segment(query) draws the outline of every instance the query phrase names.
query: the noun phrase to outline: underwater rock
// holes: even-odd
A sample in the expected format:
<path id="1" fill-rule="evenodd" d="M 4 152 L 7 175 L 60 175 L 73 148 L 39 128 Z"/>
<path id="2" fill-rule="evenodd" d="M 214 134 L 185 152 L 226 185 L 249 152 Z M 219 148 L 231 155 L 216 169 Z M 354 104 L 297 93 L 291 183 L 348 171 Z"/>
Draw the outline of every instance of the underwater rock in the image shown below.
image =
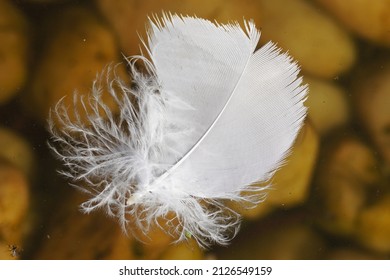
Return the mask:
<path id="1" fill-rule="evenodd" d="M 70 189 L 70 193 L 65 195 L 57 206 L 58 208 L 47 223 L 47 228 L 44 233 L 48 238 L 44 237 L 40 240 L 41 244 L 38 249 L 34 254 L 34 258 L 39 259 L 153 259 L 201 259 L 204 255 L 193 238 L 187 243 L 173 244 L 174 239 L 170 236 L 162 229 L 157 226 L 151 230 L 149 236 L 139 235 L 137 240 L 130 235 L 126 235 L 115 221 L 111 219 L 102 211 L 97 211 L 89 215 L 79 212 L 78 205 L 86 199 L 85 195 Z"/>
<path id="2" fill-rule="evenodd" d="M 69 115 L 71 119 L 75 118 L 74 112 L 79 111 L 81 119 L 85 119 L 88 115 L 83 109 L 81 102 L 73 104 L 73 96 L 75 91 L 85 98 L 91 91 L 92 85 L 98 74 L 109 64 L 114 65 L 120 61 L 120 55 L 118 51 L 115 39 L 111 31 L 97 16 L 87 9 L 79 7 L 73 7 L 60 11 L 59 15 L 53 15 L 45 26 L 45 41 L 39 62 L 33 76 L 30 95 L 26 96 L 25 104 L 27 109 L 32 108 L 33 113 L 45 123 L 50 112 L 61 98 L 65 97 L 63 101 L 70 111 Z M 116 106 L 114 100 L 107 92 L 103 91 L 102 98 L 106 105 L 115 111 Z M 122 64 L 117 70 L 117 74 L 121 76 L 125 72 Z M 102 76 L 104 82 L 106 77 Z"/>
<path id="3" fill-rule="evenodd" d="M 116 0 L 114 6 L 110 0 L 95 0 L 101 13 L 113 27 L 119 39 L 122 51 L 127 55 L 134 55 L 140 53 L 140 43 L 139 36 L 146 41 L 147 37 L 145 31 L 145 23 L 148 17 L 153 17 L 155 14 L 160 16 L 163 11 L 167 12 L 204 18 L 222 23 L 237 21 L 241 23 L 243 19 L 254 19 L 257 26 L 260 26 L 260 20 L 254 2 L 250 0 L 237 1 L 233 0 L 189 0 L 173 1 L 169 0 L 149 1 L 125 0 Z"/>
<path id="4" fill-rule="evenodd" d="M 382 158 L 390 166 L 390 85 L 390 60 L 382 59 L 371 65 L 362 68 L 361 72 L 357 74 L 354 78 L 357 82 L 354 86 L 353 95 L 355 108 L 358 115 L 358 119 L 369 135 L 379 152 Z"/>
<path id="5" fill-rule="evenodd" d="M 301 66 L 303 71 L 315 76 L 325 78 L 333 78 L 349 70 L 356 60 L 356 48 L 354 43 L 347 32 L 342 28 L 330 17 L 323 13 L 307 1 L 299 0 L 292 1 L 278 0 L 269 1 L 267 0 L 256 1 L 260 15 L 262 20 L 261 24 L 262 36 L 261 42 L 274 41 L 279 46 L 290 53 L 292 57 L 298 61 Z"/>
<path id="6" fill-rule="evenodd" d="M 241 236 L 238 236 L 228 248 L 221 248 L 217 252 L 217 259 L 234 259 L 263 260 L 291 260 L 320 259 L 326 246 L 321 236 L 309 226 L 304 223 L 301 217 L 296 217 L 290 213 L 290 215 L 269 217 L 262 221 L 253 225 L 248 226 Z"/>
<path id="7" fill-rule="evenodd" d="M 5 163 L 0 163 L 0 241 L 0 250 L 8 253 L 4 255 L 10 258 L 20 258 L 19 254 L 23 247 L 23 242 L 29 228 L 28 216 L 28 212 L 30 201 L 30 194 L 29 185 L 25 176 L 22 171 Z M 1 252 L 0 255 L 0 257 L 5 252 Z"/>
<path id="8" fill-rule="evenodd" d="M 9 100 L 16 94 L 17 94 L 24 85 L 27 75 L 29 41 L 28 34 L 28 24 L 25 16 L 11 3 L 14 2 L 5 0 L 0 2 L 0 84 L 0 104 L 6 103 Z"/>
<path id="9" fill-rule="evenodd" d="M 379 255 L 381 254 L 376 254 L 368 251 L 357 248 L 342 247 L 340 248 L 331 249 L 326 255 L 324 259 L 331 260 L 370 260 L 385 259 L 385 256 Z"/>
<path id="10" fill-rule="evenodd" d="M 342 0 L 315 0 L 330 11 L 329 12 L 354 32 L 363 38 L 380 45 L 390 46 L 390 38 L 389 34 L 390 26 L 390 0 L 375 0 L 377 1 L 363 0 L 348 1 Z"/>
<path id="11" fill-rule="evenodd" d="M 43 232 L 41 240 L 37 241 L 40 245 L 34 253 L 33 258 L 46 260 L 49 259 L 72 260 L 89 259 L 134 259 L 133 249 L 134 239 L 125 236 L 116 222 L 108 218 L 102 211 L 86 215 L 80 212 L 78 207 L 81 202 L 85 200 L 85 195 L 70 189 L 70 194 L 62 195 L 61 201 L 57 204 L 55 209 L 49 219 L 45 224 L 45 228 Z"/>
<path id="12" fill-rule="evenodd" d="M 342 236 L 353 235 L 356 230 L 356 222 L 361 210 L 366 204 L 369 199 L 369 194 L 374 193 L 380 180 L 380 173 L 378 169 L 379 164 L 373 150 L 358 138 L 353 136 L 346 136 L 342 135 L 339 140 L 336 135 L 333 141 L 327 143 L 320 156 L 321 160 L 318 165 L 316 174 L 314 178 L 314 184 L 312 193 L 313 199 L 311 202 L 313 217 L 320 227 L 333 234 Z"/>
<path id="13" fill-rule="evenodd" d="M 308 108 L 308 115 L 314 128 L 320 135 L 324 135 L 330 131 L 339 127 L 346 125 L 350 119 L 350 105 L 345 90 L 334 82 L 310 77 L 305 75 L 304 80 L 308 85 L 309 89 L 308 98 L 305 103 Z"/>
<path id="14" fill-rule="evenodd" d="M 13 131 L 9 129 L 4 127 L 0 127 L 0 161 L 6 162 L 16 167 L 22 171 L 25 176 L 29 179 L 34 177 L 35 167 L 35 156 L 32 148 L 28 142 L 23 138 Z"/>
<path id="15" fill-rule="evenodd" d="M 357 233 L 356 235 L 361 244 L 365 245 L 366 247 L 378 252 L 385 253 L 390 253 L 390 195 L 388 194 L 375 203 L 369 206 L 363 210 L 357 221 Z"/>

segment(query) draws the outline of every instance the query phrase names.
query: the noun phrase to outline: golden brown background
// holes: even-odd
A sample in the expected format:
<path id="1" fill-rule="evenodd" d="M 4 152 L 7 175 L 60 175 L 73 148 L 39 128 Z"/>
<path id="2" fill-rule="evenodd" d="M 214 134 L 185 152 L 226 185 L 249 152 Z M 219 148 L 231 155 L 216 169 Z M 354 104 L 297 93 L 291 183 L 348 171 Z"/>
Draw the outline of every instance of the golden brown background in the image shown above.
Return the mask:
<path id="1" fill-rule="evenodd" d="M 0 259 L 360 259 L 390 259 L 390 251 L 390 0 L 175 0 L 91 0 L 87 1 L 65 0 L 0 0 Z M 56 171 L 61 165 L 49 150 L 47 144 L 49 136 L 46 130 L 46 121 L 50 108 L 64 95 L 70 96 L 76 90 L 83 94 L 87 94 L 97 73 L 107 64 L 123 61 L 123 55 L 133 55 L 139 52 L 139 35 L 143 37 L 147 16 L 168 11 L 208 18 L 222 23 L 253 19 L 262 32 L 261 45 L 271 39 L 298 61 L 310 92 L 306 103 L 309 108 L 309 116 L 297 140 L 287 163 L 276 175 L 266 201 L 255 208 L 247 210 L 238 205 L 230 205 L 243 215 L 242 228 L 229 247 L 214 246 L 207 250 L 200 250 L 192 239 L 188 243 L 172 244 L 173 239 L 156 228 L 142 242 L 122 233 L 118 224 L 102 212 L 85 215 L 78 211 L 78 204 L 85 199 L 82 193 L 71 187 Z"/>

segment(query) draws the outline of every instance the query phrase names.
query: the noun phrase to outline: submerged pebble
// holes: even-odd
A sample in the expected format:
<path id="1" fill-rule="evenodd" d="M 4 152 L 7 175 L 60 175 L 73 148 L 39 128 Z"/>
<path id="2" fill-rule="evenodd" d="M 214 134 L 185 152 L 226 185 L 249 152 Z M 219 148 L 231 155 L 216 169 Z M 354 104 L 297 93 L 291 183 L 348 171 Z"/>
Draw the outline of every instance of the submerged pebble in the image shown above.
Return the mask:
<path id="1" fill-rule="evenodd" d="M 28 213 L 30 202 L 30 186 L 24 174 L 18 169 L 12 166 L 6 164 L 0 163 L 0 251 L 4 251 L 4 247 L 12 245 L 16 247 L 11 250 L 7 250 L 9 255 L 14 258 L 20 258 L 19 254 L 15 254 L 23 247 L 22 241 L 23 242 L 29 228 Z"/>
<path id="2" fill-rule="evenodd" d="M 356 231 L 356 222 L 362 210 L 371 198 L 369 194 L 375 192 L 380 180 L 379 163 L 373 150 L 358 137 L 349 135 L 340 135 L 325 146 L 320 156 L 321 160 L 318 165 L 312 192 L 311 206 L 313 218 L 320 227 L 334 235 L 343 236 L 353 236 Z"/>
<path id="3" fill-rule="evenodd" d="M 333 78 L 346 72 L 354 65 L 357 56 L 355 44 L 350 35 L 331 18 L 311 4 L 310 1 L 298 0 L 291 1 L 279 0 L 267 1 L 269 0 L 261 0 L 256 2 L 258 6 L 258 11 L 261 16 L 261 21 L 259 25 L 262 29 L 262 42 L 266 42 L 270 40 L 275 42 L 284 50 L 289 52 L 299 63 L 303 71 L 311 75 L 323 78 Z"/>
<path id="4" fill-rule="evenodd" d="M 26 96 L 25 104 L 31 112 L 45 124 L 50 112 L 61 98 L 70 110 L 69 114 L 71 119 L 75 118 L 75 112 L 79 113 L 84 120 L 87 116 L 80 102 L 74 107 L 73 100 L 73 95 L 76 91 L 83 96 L 86 101 L 95 79 L 108 64 L 114 65 L 120 61 L 120 55 L 118 51 L 115 38 L 108 27 L 94 13 L 87 9 L 72 7 L 61 11 L 58 15 L 54 15 L 49 18 L 44 28 L 45 35 L 43 40 L 47 43 L 43 46 L 40 60 L 33 72 L 29 95 Z M 115 106 L 113 99 L 108 93 L 103 91 L 103 102 L 114 110 Z M 117 70 L 118 74 L 124 73 L 121 65 Z M 107 79 L 104 75 L 101 79 Z"/>
<path id="5" fill-rule="evenodd" d="M 332 81 L 315 78 L 306 75 L 303 80 L 308 84 L 309 90 L 308 98 L 305 104 L 308 108 L 308 115 L 313 126 L 318 133 L 323 136 L 336 129 L 347 125 L 351 118 L 350 106 L 347 94 L 344 88 Z"/>
<path id="6" fill-rule="evenodd" d="M 390 195 L 388 194 L 383 197 L 373 204 L 365 208 L 362 212 L 357 221 L 357 231 L 356 235 L 361 244 L 362 244 L 368 248 L 381 253 L 390 253 Z"/>
<path id="7" fill-rule="evenodd" d="M 19 92 L 26 82 L 28 69 L 29 51 L 30 46 L 28 21 L 22 13 L 14 6 L 13 1 L 4 0 L 0 2 L 0 84 L 0 105 L 6 103 L 11 99 Z"/>
<path id="8" fill-rule="evenodd" d="M 374 1 L 364 0 L 356 0 L 352 2 L 340 0 L 315 0 L 328 10 L 330 13 L 351 30 L 363 38 L 375 43 L 389 47 L 390 45 L 390 38 L 389 34 L 390 26 L 390 0 L 378 0 Z"/>
<path id="9" fill-rule="evenodd" d="M 384 60 L 378 60 L 376 64 L 364 66 L 356 76 L 357 82 L 354 87 L 353 95 L 356 111 L 358 114 L 358 119 L 378 150 L 382 158 L 390 166 L 390 87 L 390 62 L 389 58 Z"/>

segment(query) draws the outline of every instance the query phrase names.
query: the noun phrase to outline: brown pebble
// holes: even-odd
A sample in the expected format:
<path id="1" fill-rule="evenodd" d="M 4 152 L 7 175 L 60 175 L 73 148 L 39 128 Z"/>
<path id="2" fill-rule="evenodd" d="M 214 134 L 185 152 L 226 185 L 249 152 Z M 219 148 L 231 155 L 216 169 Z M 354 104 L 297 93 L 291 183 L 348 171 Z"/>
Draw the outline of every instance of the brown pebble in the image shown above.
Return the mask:
<path id="1" fill-rule="evenodd" d="M 387 194 L 372 205 L 369 206 L 364 209 L 359 216 L 357 222 L 357 231 L 356 235 L 359 242 L 371 250 L 376 251 L 382 253 L 390 253 L 390 194 Z"/>
<path id="2" fill-rule="evenodd" d="M 0 127 L 0 159 L 9 163 L 15 166 L 21 170 L 28 178 L 34 177 L 36 159 L 31 146 L 24 138 L 19 135 L 14 131 L 4 127 Z"/>
<path id="3" fill-rule="evenodd" d="M 73 96 L 75 92 L 84 97 L 89 96 L 94 81 L 107 65 L 114 65 L 120 61 L 120 55 L 118 51 L 115 38 L 108 26 L 96 15 L 89 9 L 78 7 L 71 7 L 62 11 L 57 15 L 50 17 L 46 23 L 45 38 L 46 43 L 42 51 L 42 55 L 34 72 L 34 76 L 30 87 L 31 91 L 24 101 L 27 109 L 31 110 L 45 124 L 50 112 L 62 97 L 71 120 L 76 119 L 75 112 L 79 113 L 82 120 L 86 120 L 87 116 L 90 112 L 90 107 L 85 111 L 81 103 L 73 104 Z M 102 101 L 110 108 L 115 111 L 116 105 L 112 97 L 105 91 L 103 86 Z M 120 65 L 117 69 L 117 75 L 125 77 L 124 65 Z M 60 127 L 61 123 L 55 123 Z M 106 78 L 104 73 L 102 79 Z"/>
<path id="4" fill-rule="evenodd" d="M 320 235 L 314 231 L 311 227 L 307 225 L 300 219 L 294 218 L 294 215 L 287 215 L 279 217 L 271 215 L 262 222 L 249 226 L 239 234 L 228 248 L 219 248 L 217 255 L 217 259 L 242 259 L 265 260 L 274 260 L 319 259 L 323 253 L 325 245 Z"/>
<path id="5" fill-rule="evenodd" d="M 383 58 L 372 65 L 367 65 L 361 68 L 363 69 L 353 78 L 357 81 L 354 85 L 354 90 L 353 95 L 355 108 L 358 115 L 358 119 L 369 135 L 385 162 L 390 166 L 390 93 L 390 59 Z"/>
<path id="6" fill-rule="evenodd" d="M 319 3 L 341 22 L 351 30 L 362 37 L 380 45 L 390 46 L 390 38 L 389 34 L 390 26 L 390 0 L 377 0 L 373 1 L 363 0 L 354 0 L 353 2 L 342 0 L 315 0 Z"/>
<path id="7" fill-rule="evenodd" d="M 348 124 L 350 120 L 350 101 L 344 88 L 331 81 L 305 76 L 304 80 L 308 85 L 309 90 L 308 97 L 305 104 L 308 108 L 308 115 L 315 130 L 322 136 L 336 129 L 344 126 Z"/>
<path id="8" fill-rule="evenodd" d="M 13 5 L 13 1 L 4 0 L 0 2 L 0 84 L 0 104 L 6 103 L 8 101 L 17 94 L 24 85 L 27 78 L 28 58 L 28 51 L 30 48 L 28 34 L 28 23 L 24 15 Z"/>
<path id="9" fill-rule="evenodd" d="M 30 201 L 29 202 L 30 196 L 29 185 L 23 173 L 18 169 L 12 166 L 5 164 L 0 164 L 0 239 L 3 240 L 9 244 L 20 244 L 25 236 L 28 225 L 27 219 Z"/>
<path id="10" fill-rule="evenodd" d="M 355 45 L 349 34 L 342 28 L 337 23 L 334 19 L 314 6 L 311 1 L 297 0 L 292 1 L 278 0 L 260 0 L 255 2 L 258 6 L 257 12 L 261 15 L 262 21 L 260 26 L 262 30 L 262 42 L 273 41 L 284 50 L 289 52 L 292 57 L 297 60 L 303 71 L 317 77 L 326 78 L 333 78 L 349 70 L 355 62 L 357 54 Z"/>
<path id="11" fill-rule="evenodd" d="M 314 218 L 321 227 L 334 234 L 339 235 L 353 235 L 356 230 L 356 222 L 361 210 L 370 199 L 370 194 L 374 192 L 380 180 L 379 164 L 377 159 L 373 150 L 358 138 L 353 136 L 338 136 L 334 135 L 334 140 L 324 147 L 320 156 L 321 160 L 316 172 L 312 194 L 313 198 L 311 202 Z"/>
<path id="12" fill-rule="evenodd" d="M 134 55 L 139 53 L 140 49 L 140 43 L 139 36 L 146 39 L 145 25 L 149 17 L 156 15 L 160 16 L 163 11 L 185 15 L 195 16 L 208 19 L 212 21 L 216 20 L 221 23 L 225 23 L 235 21 L 242 22 L 243 18 L 248 19 L 254 19 L 256 24 L 260 26 L 259 14 L 254 1 L 250 0 L 234 1 L 236 0 L 189 0 L 173 1 L 169 0 L 149 1 L 125 0 L 116 0 L 114 6 L 110 0 L 96 0 L 97 4 L 101 12 L 112 26 L 118 36 L 121 46 L 122 51 L 127 55 Z"/>

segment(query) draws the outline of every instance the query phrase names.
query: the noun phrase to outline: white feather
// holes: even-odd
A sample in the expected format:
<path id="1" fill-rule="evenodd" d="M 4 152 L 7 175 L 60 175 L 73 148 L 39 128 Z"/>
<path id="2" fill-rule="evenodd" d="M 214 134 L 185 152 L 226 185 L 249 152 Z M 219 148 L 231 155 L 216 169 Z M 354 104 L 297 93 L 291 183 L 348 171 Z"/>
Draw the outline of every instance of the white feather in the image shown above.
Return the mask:
<path id="1" fill-rule="evenodd" d="M 306 112 L 303 102 L 306 96 L 306 88 L 298 77 L 299 68 L 287 54 L 282 54 L 271 42 L 256 51 L 260 35 L 252 22 L 245 22 L 245 31 L 237 24 L 220 25 L 203 19 L 173 15 L 164 15 L 162 19 L 151 19 L 147 47 L 151 61 L 139 55 L 128 60 L 134 85 L 130 88 L 117 78 L 107 82 L 107 87 L 119 106 L 119 116 L 115 117 L 100 99 L 101 87 L 99 81 L 95 83 L 87 105 L 93 108 L 86 124 L 79 119 L 71 121 L 64 106 L 60 102 L 55 109 L 55 116 L 62 124 L 62 132 L 56 132 L 52 122 L 51 129 L 54 141 L 59 143 L 58 148 L 53 148 L 69 169 L 64 173 L 77 184 L 82 180 L 88 183 L 87 191 L 93 194 L 90 200 L 81 205 L 88 212 L 104 206 L 110 215 L 117 216 L 125 229 L 130 230 L 128 225 L 129 219 L 146 235 L 153 224 L 164 227 L 180 241 L 192 235 L 202 246 L 212 243 L 226 244 L 236 233 L 239 225 L 239 215 L 224 205 L 224 200 L 259 202 L 259 188 L 251 185 L 256 182 L 269 180 L 287 155 L 303 122 Z M 137 60 L 143 62 L 147 71 L 143 74 L 134 66 Z M 167 218 L 165 226 L 158 221 L 160 217 Z M 173 212 L 175 219 L 168 219 Z"/>

